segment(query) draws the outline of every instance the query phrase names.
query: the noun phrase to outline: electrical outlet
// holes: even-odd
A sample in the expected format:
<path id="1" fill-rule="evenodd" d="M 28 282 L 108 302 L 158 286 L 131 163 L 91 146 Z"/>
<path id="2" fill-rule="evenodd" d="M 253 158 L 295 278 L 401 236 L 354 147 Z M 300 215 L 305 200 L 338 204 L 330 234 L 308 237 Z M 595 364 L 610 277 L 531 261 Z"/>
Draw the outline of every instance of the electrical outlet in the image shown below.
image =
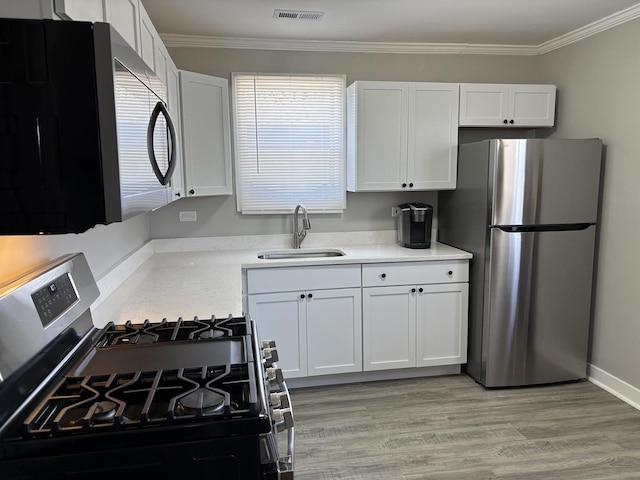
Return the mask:
<path id="1" fill-rule="evenodd" d="M 197 219 L 197 215 L 196 211 L 180 211 L 179 214 L 179 221 L 182 222 L 195 222 Z"/>

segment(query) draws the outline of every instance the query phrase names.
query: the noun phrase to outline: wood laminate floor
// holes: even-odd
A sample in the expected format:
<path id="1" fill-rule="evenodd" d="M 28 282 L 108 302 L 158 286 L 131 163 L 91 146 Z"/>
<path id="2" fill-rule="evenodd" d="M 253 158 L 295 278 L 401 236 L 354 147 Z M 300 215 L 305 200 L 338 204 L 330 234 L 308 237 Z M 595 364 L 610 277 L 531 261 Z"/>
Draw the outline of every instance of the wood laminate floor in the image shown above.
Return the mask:
<path id="1" fill-rule="evenodd" d="M 590 382 L 512 389 L 486 390 L 465 375 L 449 376 L 300 389 L 291 392 L 295 418 L 295 480 L 427 480 L 505 479 L 524 480 L 559 479 L 640 479 L 640 412 Z"/>

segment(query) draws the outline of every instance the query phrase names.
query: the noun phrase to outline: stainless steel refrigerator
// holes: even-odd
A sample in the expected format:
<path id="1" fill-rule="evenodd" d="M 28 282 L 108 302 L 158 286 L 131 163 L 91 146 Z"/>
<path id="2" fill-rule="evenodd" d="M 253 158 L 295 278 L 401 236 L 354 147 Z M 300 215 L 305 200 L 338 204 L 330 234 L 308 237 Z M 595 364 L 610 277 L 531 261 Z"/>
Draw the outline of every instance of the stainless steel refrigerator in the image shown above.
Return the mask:
<path id="1" fill-rule="evenodd" d="M 568 140 L 560 139 L 499 139 L 459 145 L 457 190 L 439 193 L 438 224 L 438 241 L 470 251 L 473 255 L 470 267 L 469 348 L 466 372 L 486 387 L 522 386 L 574 380 L 586 377 L 596 233 L 602 158 L 601 139 Z"/>

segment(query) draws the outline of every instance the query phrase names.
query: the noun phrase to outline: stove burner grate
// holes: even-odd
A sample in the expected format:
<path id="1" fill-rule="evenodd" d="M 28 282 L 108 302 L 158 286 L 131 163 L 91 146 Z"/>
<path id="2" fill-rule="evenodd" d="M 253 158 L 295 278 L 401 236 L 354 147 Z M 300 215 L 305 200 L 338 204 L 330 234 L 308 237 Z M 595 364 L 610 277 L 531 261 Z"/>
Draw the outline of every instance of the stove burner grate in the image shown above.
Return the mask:
<path id="1" fill-rule="evenodd" d="M 109 324 L 104 330 L 96 345 L 100 348 L 122 345 L 143 344 L 182 341 L 209 341 L 249 334 L 245 318 L 235 318 L 231 316 L 221 319 L 213 316 L 209 319 L 200 319 L 196 317 L 192 320 L 184 320 L 180 318 L 174 322 L 169 322 L 166 318 L 158 323 L 152 323 L 148 320 L 141 324 L 134 324 L 130 321 L 120 325 Z"/>
<path id="2" fill-rule="evenodd" d="M 214 420 L 235 417 L 254 417 L 260 412 L 260 406 L 255 388 L 256 382 L 252 363 L 238 365 L 227 365 L 80 377 L 65 377 L 24 422 L 27 435 L 39 436 L 79 431 L 126 428 L 139 425 L 154 424 L 165 424 L 196 419 Z"/>

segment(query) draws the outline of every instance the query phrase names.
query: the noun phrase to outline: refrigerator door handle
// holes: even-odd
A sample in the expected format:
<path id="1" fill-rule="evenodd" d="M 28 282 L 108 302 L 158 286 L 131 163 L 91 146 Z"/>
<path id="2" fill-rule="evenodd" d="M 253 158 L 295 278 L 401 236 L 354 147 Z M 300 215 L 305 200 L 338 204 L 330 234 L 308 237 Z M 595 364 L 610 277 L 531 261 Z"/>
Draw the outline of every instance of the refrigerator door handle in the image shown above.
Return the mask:
<path id="1" fill-rule="evenodd" d="M 546 225 L 534 225 L 500 226 L 494 226 L 494 228 L 498 228 L 507 233 L 539 232 L 548 232 L 571 231 L 578 231 L 585 230 L 595 224 L 591 223 L 579 223 L 575 224 L 568 224 Z"/>

